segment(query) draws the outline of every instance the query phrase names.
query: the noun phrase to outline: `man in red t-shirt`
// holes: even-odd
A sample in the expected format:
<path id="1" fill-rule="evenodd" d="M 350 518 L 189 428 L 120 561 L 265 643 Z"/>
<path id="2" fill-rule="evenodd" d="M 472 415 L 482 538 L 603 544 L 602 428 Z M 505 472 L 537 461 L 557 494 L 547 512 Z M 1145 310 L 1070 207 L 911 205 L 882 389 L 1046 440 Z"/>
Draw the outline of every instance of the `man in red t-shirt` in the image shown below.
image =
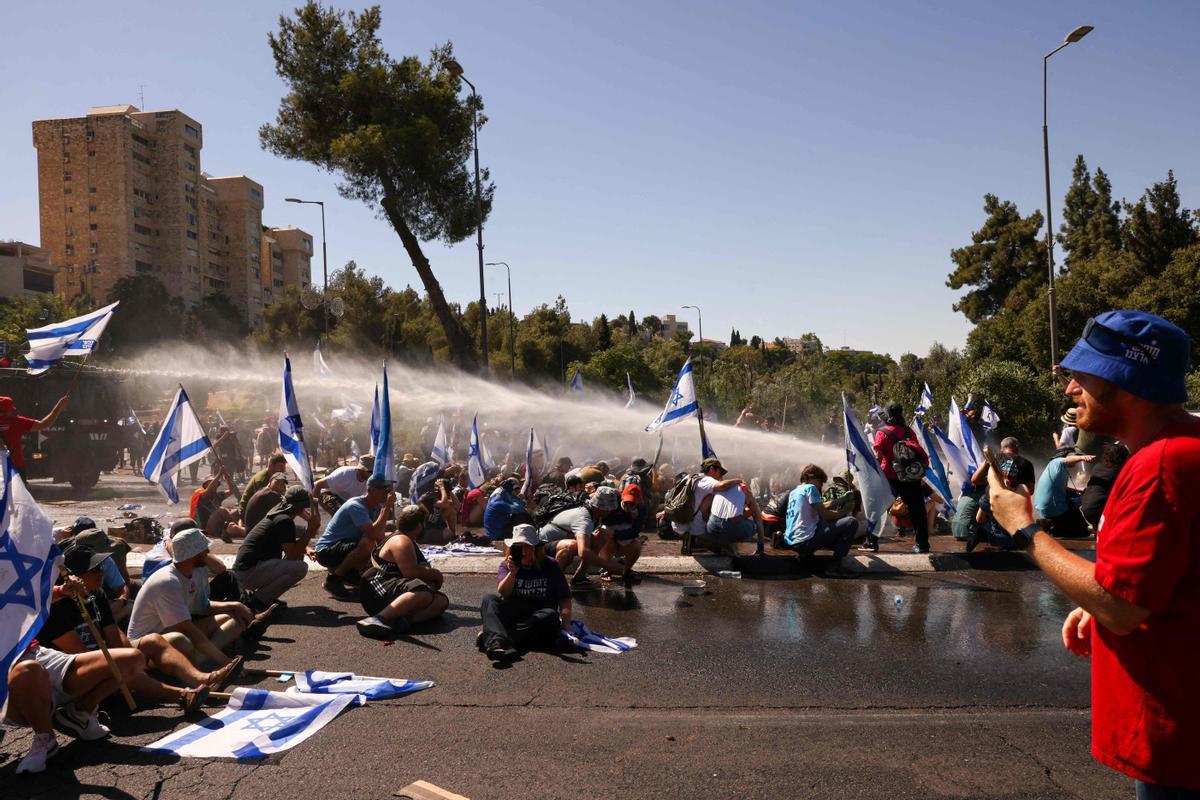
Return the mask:
<path id="1" fill-rule="evenodd" d="M 1200 736 L 1200 696 L 1190 678 L 1200 671 L 1200 504 L 1194 488 L 1200 485 L 1200 422 L 1183 408 L 1191 342 L 1184 330 L 1145 312 L 1112 311 L 1089 320 L 1082 338 L 1061 365 L 1072 372 L 1065 391 L 1075 401 L 1079 428 L 1119 439 L 1132 454 L 1115 481 L 1098 527 L 1095 564 L 1068 552 L 1036 523 L 1027 493 L 1006 490 L 993 470 L 989 474 L 993 514 L 1055 584 L 1079 605 L 1064 621 L 1063 642 L 1072 653 L 1093 658 L 1093 755 L 1101 762 L 1137 780 L 1137 798 L 1200 798 L 1200 770 L 1194 765 Z"/>
<path id="2" fill-rule="evenodd" d="M 21 437 L 27 432 L 44 430 L 52 426 L 68 400 L 68 395 L 64 395 L 44 418 L 37 420 L 17 414 L 13 398 L 0 395 L 0 434 L 11 454 L 11 460 L 15 469 L 23 476 L 25 463 Z"/>

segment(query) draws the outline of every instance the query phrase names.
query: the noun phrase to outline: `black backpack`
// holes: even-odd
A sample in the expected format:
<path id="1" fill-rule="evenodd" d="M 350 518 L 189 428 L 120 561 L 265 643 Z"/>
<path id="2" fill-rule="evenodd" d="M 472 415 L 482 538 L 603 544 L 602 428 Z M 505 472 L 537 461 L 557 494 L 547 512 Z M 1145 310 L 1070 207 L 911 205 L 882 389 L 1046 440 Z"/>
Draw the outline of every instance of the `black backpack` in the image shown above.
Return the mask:
<path id="1" fill-rule="evenodd" d="M 928 457 L 915 438 L 915 434 L 908 427 L 902 427 L 903 438 L 897 438 L 894 433 L 886 428 L 881 429 L 885 436 L 892 441 L 891 466 L 895 473 L 897 480 L 907 482 L 914 482 L 919 481 L 924 477 Z"/>
<path id="2" fill-rule="evenodd" d="M 697 472 L 681 478 L 666 494 L 663 508 L 664 512 L 664 518 L 683 525 L 689 524 L 697 511 L 694 507 L 695 489 L 698 482 L 703 476 Z"/>
<path id="3" fill-rule="evenodd" d="M 563 511 L 584 506 L 588 495 L 584 492 L 575 492 L 561 491 L 552 485 L 540 487 L 534 496 L 534 502 L 533 523 L 540 528 L 549 523 L 555 516 Z M 547 488 L 551 491 L 542 491 Z"/>

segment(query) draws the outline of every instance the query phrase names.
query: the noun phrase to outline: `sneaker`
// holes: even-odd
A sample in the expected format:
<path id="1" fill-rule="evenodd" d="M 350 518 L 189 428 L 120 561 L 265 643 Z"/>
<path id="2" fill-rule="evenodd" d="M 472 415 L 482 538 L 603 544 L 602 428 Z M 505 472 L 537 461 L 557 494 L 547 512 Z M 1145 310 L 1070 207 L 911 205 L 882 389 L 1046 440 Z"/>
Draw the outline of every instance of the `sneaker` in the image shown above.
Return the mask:
<path id="1" fill-rule="evenodd" d="M 111 733 L 108 728 L 100 722 L 96 711 L 86 714 L 77 710 L 72 704 L 57 709 L 52 717 L 55 727 L 73 737 L 87 741 L 93 741 L 105 738 Z"/>
<path id="2" fill-rule="evenodd" d="M 915 544 L 912 549 L 912 553 L 917 554 L 930 554 L 930 548 L 928 547 L 923 548 Z"/>
<path id="3" fill-rule="evenodd" d="M 58 751 L 59 745 L 53 731 L 34 735 L 28 754 L 19 763 L 16 769 L 17 774 L 29 773 L 35 774 L 45 771 L 46 761 Z"/>
<path id="4" fill-rule="evenodd" d="M 354 591 L 343 582 L 342 578 L 331 573 L 326 576 L 322 587 L 331 595 L 335 598 L 341 600 L 352 600 L 356 597 Z"/>
<path id="5" fill-rule="evenodd" d="M 400 636 L 407 634 L 412 629 L 412 623 L 410 618 L 406 616 L 401 616 L 390 621 L 389 625 L 392 631 L 395 635 Z"/>
<path id="6" fill-rule="evenodd" d="M 586 586 L 591 584 L 591 580 L 586 571 L 581 569 L 570 580 L 570 585 L 573 587 Z"/>
<path id="7" fill-rule="evenodd" d="M 868 535 L 863 544 L 858 547 L 859 551 L 875 552 L 879 552 L 879 541 L 878 537 Z"/>
<path id="8" fill-rule="evenodd" d="M 483 651 L 486 649 L 487 634 L 485 630 L 480 629 L 475 640 L 475 644 L 478 650 Z"/>
<path id="9" fill-rule="evenodd" d="M 625 589 L 631 589 L 638 580 L 638 576 L 630 569 L 626 569 L 621 578 L 622 583 Z"/>
<path id="10" fill-rule="evenodd" d="M 973 525 L 966 540 L 965 550 L 969 553 L 973 552 L 982 540 L 983 536 L 982 526 Z"/>
<path id="11" fill-rule="evenodd" d="M 497 638 L 490 643 L 485 652 L 488 659 L 494 662 L 501 661 L 510 661 L 517 657 L 519 653 L 510 642 Z"/>
<path id="12" fill-rule="evenodd" d="M 355 623 L 359 633 L 365 637 L 385 641 L 390 641 L 394 639 L 395 635 L 391 626 L 383 620 L 375 616 L 371 616 L 360 620 Z"/>

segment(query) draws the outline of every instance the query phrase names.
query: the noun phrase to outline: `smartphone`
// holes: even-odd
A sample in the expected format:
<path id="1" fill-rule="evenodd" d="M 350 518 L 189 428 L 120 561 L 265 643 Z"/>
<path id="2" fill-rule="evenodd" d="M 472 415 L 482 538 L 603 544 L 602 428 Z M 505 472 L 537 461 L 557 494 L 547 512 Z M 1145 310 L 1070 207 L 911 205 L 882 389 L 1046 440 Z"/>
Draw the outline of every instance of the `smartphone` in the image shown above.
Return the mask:
<path id="1" fill-rule="evenodd" d="M 990 446 L 984 446 L 984 457 L 989 466 L 1002 478 L 1005 477 L 998 457 Z"/>
<path id="2" fill-rule="evenodd" d="M 509 554 L 514 564 L 518 567 L 522 566 L 523 552 L 523 545 L 519 544 L 512 544 L 509 549 Z"/>

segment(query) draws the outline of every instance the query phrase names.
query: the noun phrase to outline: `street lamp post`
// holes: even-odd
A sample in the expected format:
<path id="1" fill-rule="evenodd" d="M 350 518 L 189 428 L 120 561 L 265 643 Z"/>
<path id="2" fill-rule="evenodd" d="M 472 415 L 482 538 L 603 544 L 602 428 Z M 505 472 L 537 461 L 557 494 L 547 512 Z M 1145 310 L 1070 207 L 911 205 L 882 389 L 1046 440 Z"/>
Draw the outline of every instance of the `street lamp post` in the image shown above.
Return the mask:
<path id="1" fill-rule="evenodd" d="M 508 306 L 510 317 L 510 356 L 511 362 L 512 380 L 515 381 L 515 314 L 513 305 L 511 283 L 511 271 L 509 265 L 505 262 L 488 262 L 487 266 L 504 266 L 506 270 L 508 282 L 507 286 L 508 290 Z"/>
<path id="2" fill-rule="evenodd" d="M 477 94 L 474 84 L 465 77 L 463 68 L 457 61 L 450 59 L 443 63 L 446 69 L 469 86 L 472 94 L 472 114 L 475 186 L 477 217 L 477 238 L 479 281 L 480 285 L 481 331 L 481 372 L 486 377 L 489 371 L 489 363 L 486 295 L 485 289 L 482 226 L 482 201 L 478 143 Z"/>
<path id="3" fill-rule="evenodd" d="M 324 326 L 325 336 L 329 334 L 329 314 L 327 258 L 326 231 L 324 205 L 323 201 L 314 201 L 291 197 L 285 198 L 286 202 L 302 204 L 315 204 L 320 206 L 321 214 L 322 247 L 323 269 L 323 290 L 324 300 L 323 304 Z"/>
<path id="4" fill-rule="evenodd" d="M 1085 25 L 1076 28 L 1067 35 L 1062 44 L 1044 56 L 1043 63 L 1043 145 L 1044 167 L 1046 234 L 1048 281 L 1048 296 L 1050 331 L 1050 352 L 1052 369 L 1058 364 L 1058 345 L 1055 288 L 1055 272 L 1053 252 L 1053 230 L 1051 220 L 1051 197 L 1048 134 L 1048 60 L 1055 54 L 1069 45 L 1079 41 L 1095 28 Z"/>
<path id="5" fill-rule="evenodd" d="M 698 344 L 703 348 L 702 321 L 702 315 L 700 307 L 695 305 L 684 305 L 682 308 L 697 310 L 698 319 Z M 697 372 L 697 395 L 699 392 L 699 380 L 698 369 Z M 702 349 L 698 354 L 698 361 L 702 356 Z"/>

